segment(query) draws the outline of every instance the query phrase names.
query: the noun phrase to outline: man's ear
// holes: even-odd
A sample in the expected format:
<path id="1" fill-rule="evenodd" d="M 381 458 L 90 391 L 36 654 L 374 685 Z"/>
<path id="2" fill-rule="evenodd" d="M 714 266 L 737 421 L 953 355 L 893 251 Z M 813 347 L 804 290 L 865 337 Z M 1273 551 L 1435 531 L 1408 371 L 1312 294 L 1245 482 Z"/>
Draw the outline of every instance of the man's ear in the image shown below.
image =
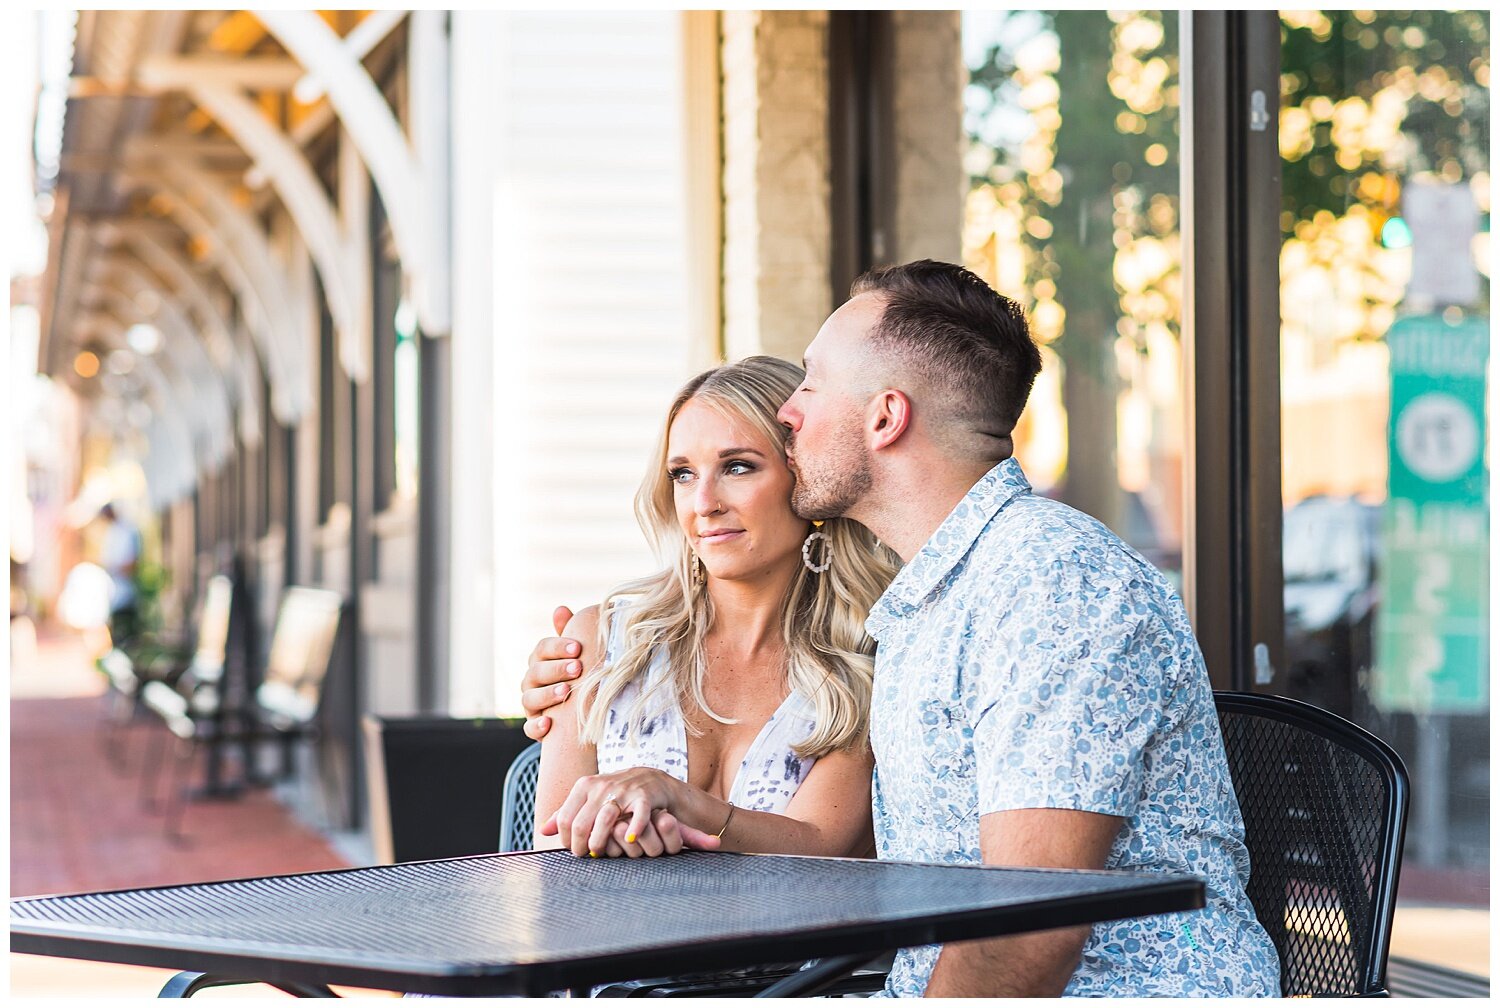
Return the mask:
<path id="1" fill-rule="evenodd" d="M 880 391 L 873 396 L 867 408 L 866 429 L 868 446 L 872 451 L 890 447 L 906 432 L 912 421 L 912 402 L 904 392 L 888 388 Z"/>

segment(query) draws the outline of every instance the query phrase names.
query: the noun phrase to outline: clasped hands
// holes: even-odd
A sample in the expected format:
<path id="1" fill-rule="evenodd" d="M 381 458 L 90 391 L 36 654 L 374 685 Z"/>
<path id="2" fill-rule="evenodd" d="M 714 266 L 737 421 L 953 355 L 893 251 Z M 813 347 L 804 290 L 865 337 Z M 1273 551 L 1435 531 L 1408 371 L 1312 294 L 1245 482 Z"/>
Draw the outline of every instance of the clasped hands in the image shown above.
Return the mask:
<path id="1" fill-rule="evenodd" d="M 561 807 L 540 826 L 541 835 L 558 837 L 577 856 L 608 857 L 652 857 L 675 854 L 684 849 L 718 850 L 720 838 L 683 823 L 673 809 L 681 809 L 690 796 L 684 793 L 688 786 L 660 770 L 639 767 L 617 772 L 587 776 L 577 780 Z"/>

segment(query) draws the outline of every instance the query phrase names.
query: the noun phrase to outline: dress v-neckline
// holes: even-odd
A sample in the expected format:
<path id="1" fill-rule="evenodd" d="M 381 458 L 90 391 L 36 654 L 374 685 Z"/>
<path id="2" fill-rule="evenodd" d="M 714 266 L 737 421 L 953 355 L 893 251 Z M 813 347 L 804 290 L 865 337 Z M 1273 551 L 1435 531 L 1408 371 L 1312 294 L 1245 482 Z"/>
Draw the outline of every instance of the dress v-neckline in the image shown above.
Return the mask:
<path id="1" fill-rule="evenodd" d="M 746 750 L 736 770 L 729 793 L 724 799 L 732 804 L 741 805 L 743 797 L 741 793 L 743 776 L 750 763 L 751 757 L 757 754 L 774 725 L 788 711 L 788 705 L 800 696 L 794 691 L 790 691 L 763 725 Z M 689 780 L 689 765 L 685 715 L 679 706 L 677 710 L 676 740 L 680 749 L 684 754 L 681 780 L 686 784 Z"/>

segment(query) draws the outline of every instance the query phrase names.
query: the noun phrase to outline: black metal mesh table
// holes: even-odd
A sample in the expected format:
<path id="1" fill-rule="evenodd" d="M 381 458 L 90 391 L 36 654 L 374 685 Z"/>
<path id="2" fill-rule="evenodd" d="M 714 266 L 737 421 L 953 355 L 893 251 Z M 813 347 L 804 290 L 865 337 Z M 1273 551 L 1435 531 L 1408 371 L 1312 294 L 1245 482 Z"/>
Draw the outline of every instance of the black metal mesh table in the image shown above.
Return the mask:
<path id="1" fill-rule="evenodd" d="M 656 859 L 580 859 L 565 851 L 495 855 L 149 889 L 11 900 L 12 951 L 198 971 L 284 982 L 334 984 L 456 995 L 531 994 L 609 981 L 852 953 L 876 954 L 902 946 L 981 937 L 1199 908 L 1204 888 L 1195 876 L 907 864 L 845 859 L 699 853 Z"/>

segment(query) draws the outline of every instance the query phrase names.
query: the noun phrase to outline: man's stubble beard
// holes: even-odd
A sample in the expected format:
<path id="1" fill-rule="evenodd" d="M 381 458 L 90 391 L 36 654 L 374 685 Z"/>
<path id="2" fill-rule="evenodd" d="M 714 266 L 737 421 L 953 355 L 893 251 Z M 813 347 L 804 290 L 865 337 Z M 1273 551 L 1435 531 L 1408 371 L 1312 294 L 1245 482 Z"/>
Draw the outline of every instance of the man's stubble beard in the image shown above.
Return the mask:
<path id="1" fill-rule="evenodd" d="M 873 481 L 868 455 L 858 441 L 835 444 L 812 472 L 802 459 L 798 459 L 791 501 L 793 510 L 799 517 L 812 521 L 820 521 L 843 516 L 867 495 Z"/>

